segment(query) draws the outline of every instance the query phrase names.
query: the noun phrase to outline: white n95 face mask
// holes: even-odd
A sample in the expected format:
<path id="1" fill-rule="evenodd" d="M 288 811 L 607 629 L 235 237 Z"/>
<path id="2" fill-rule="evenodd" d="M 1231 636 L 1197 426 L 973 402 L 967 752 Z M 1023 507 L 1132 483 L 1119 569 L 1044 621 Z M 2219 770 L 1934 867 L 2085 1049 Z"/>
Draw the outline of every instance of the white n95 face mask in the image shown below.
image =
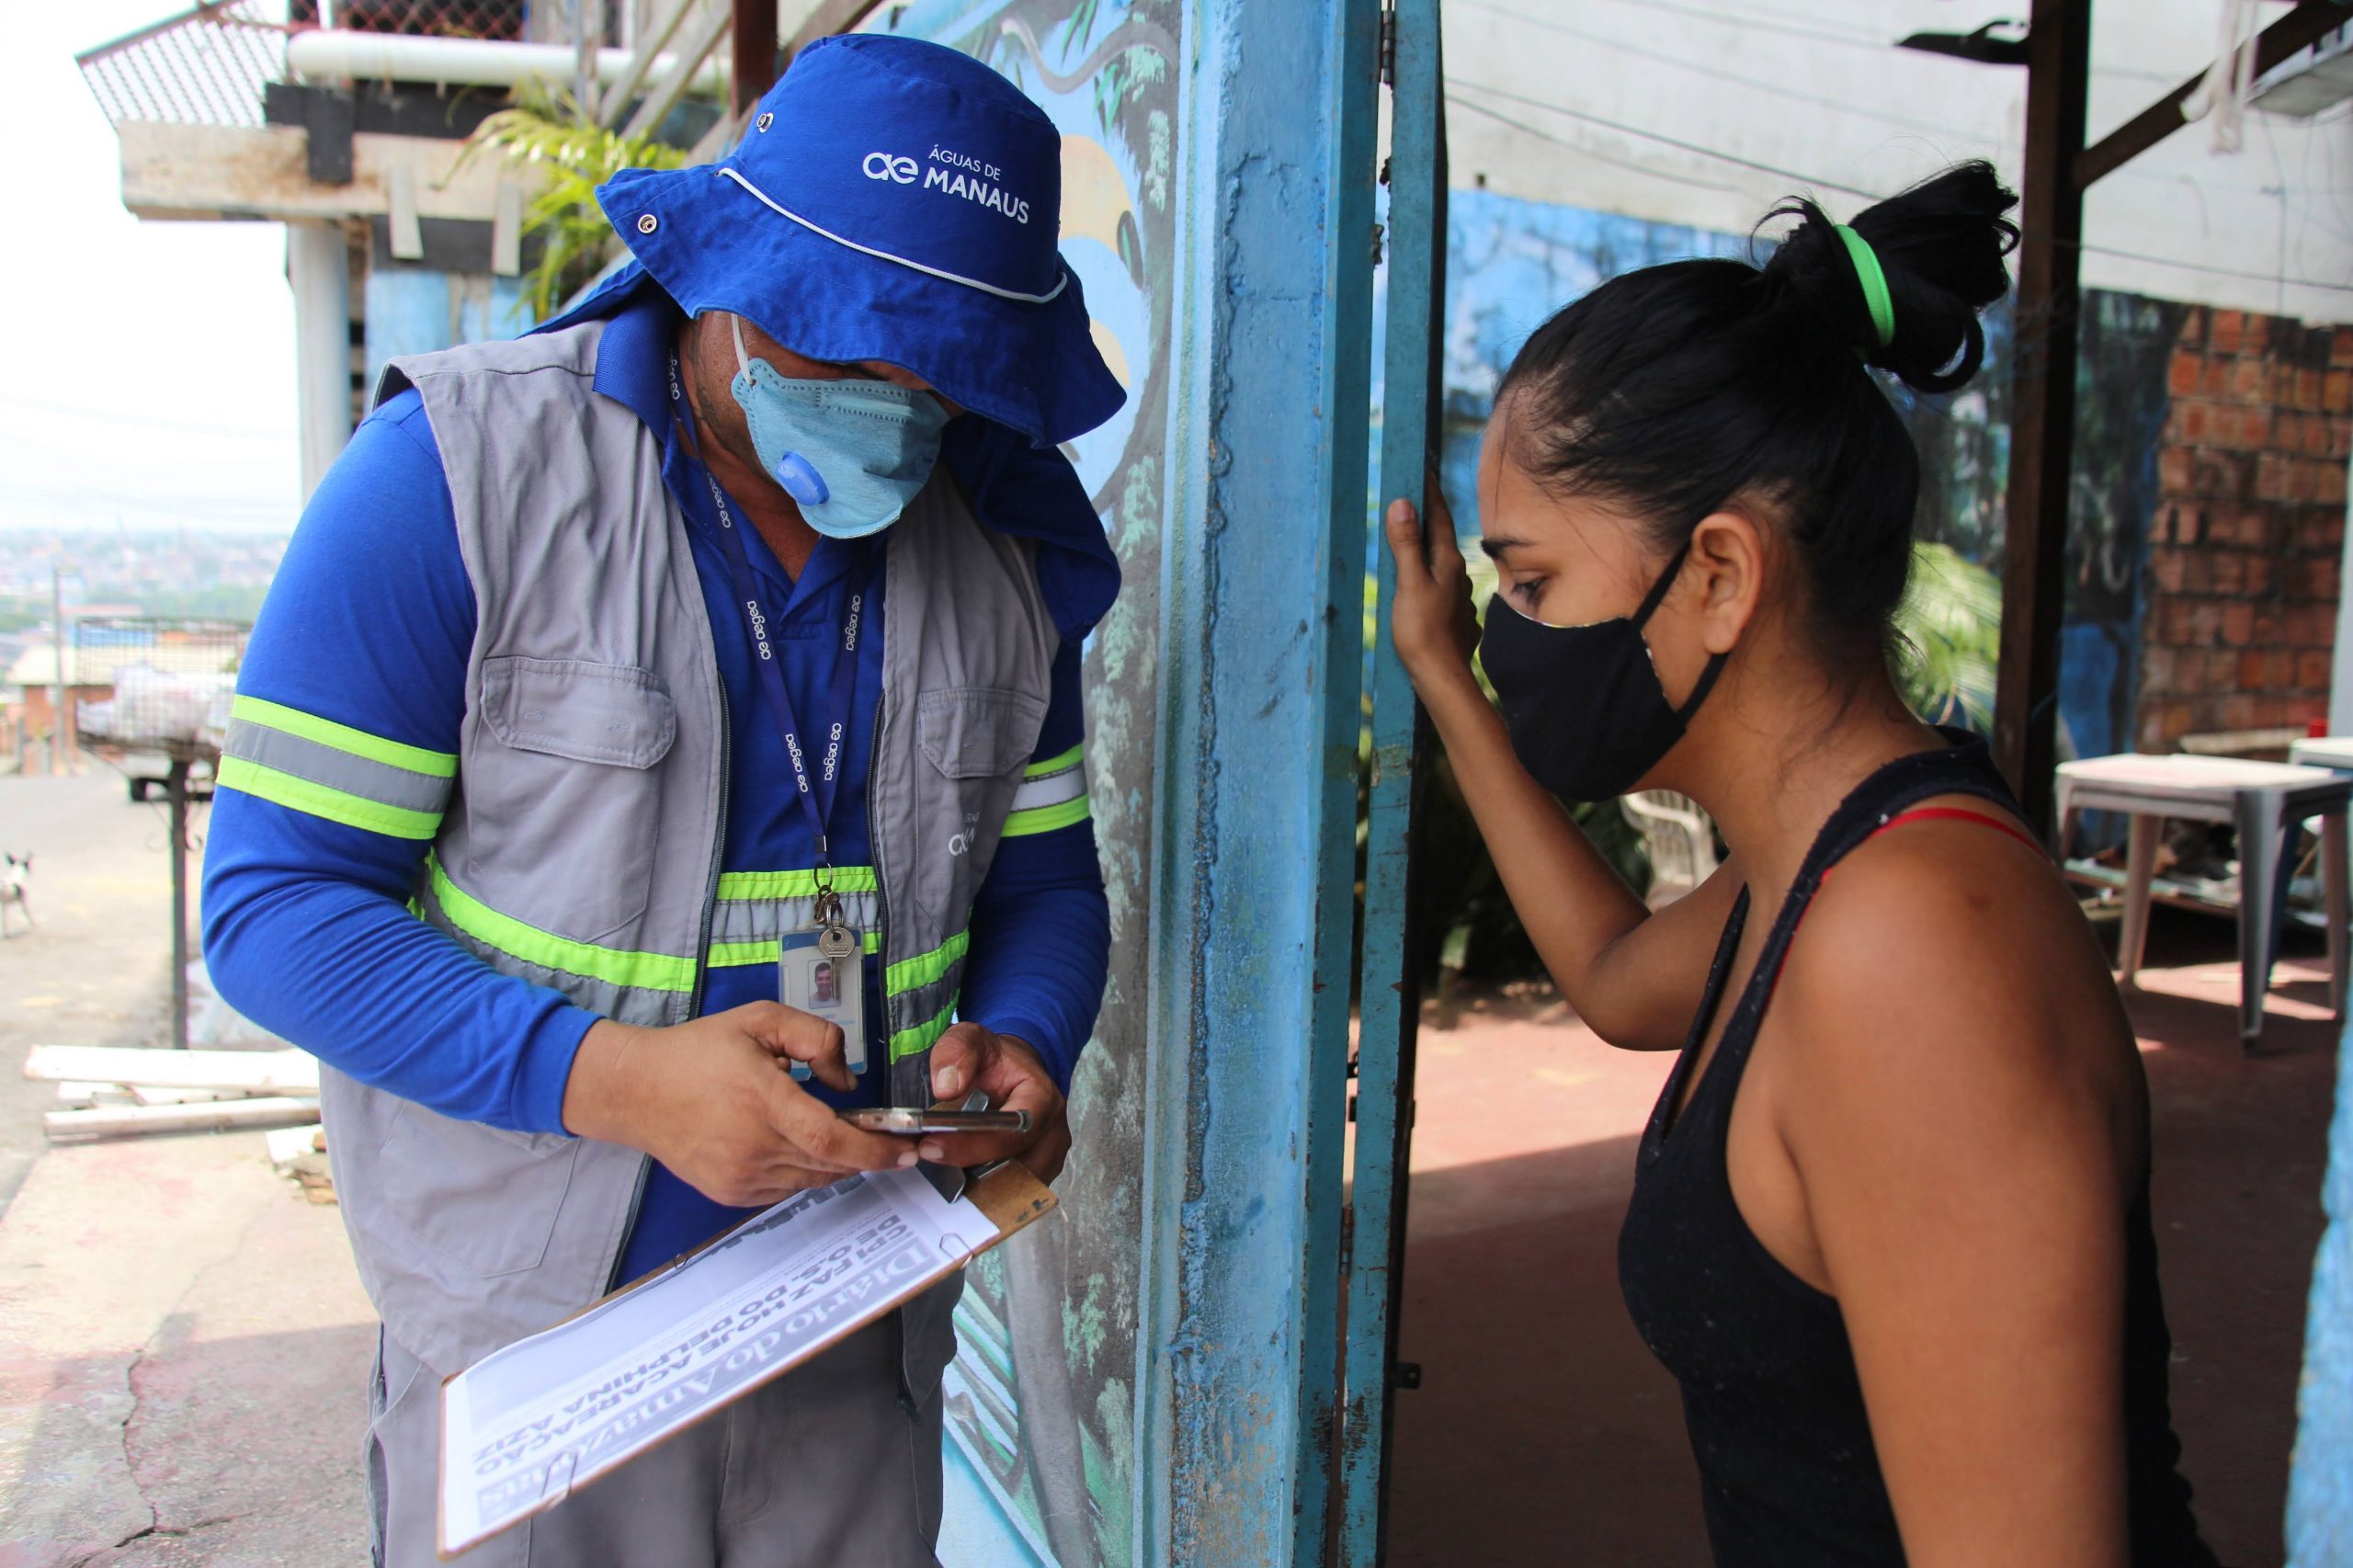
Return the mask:
<path id="1" fill-rule="evenodd" d="M 746 353 L 739 317 L 730 316 L 739 371 L 730 389 L 745 413 L 760 464 L 792 498 L 812 528 L 825 537 L 847 540 L 869 536 L 892 525 L 927 481 L 936 464 L 948 412 L 934 395 L 878 381 L 792 379 Z"/>

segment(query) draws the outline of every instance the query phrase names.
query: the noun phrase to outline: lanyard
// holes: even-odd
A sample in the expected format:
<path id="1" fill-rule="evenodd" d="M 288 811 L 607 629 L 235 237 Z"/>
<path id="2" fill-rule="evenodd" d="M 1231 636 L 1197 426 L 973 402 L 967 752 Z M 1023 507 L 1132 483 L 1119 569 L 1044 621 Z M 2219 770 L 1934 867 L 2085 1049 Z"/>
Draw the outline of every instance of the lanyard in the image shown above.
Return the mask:
<path id="1" fill-rule="evenodd" d="M 864 599 L 871 574 L 871 557 L 866 547 L 858 546 L 829 686 L 829 705 L 816 731 L 824 742 L 813 771 L 768 629 L 770 617 L 763 606 L 746 547 L 723 490 L 707 469 L 698 462 L 716 508 L 719 536 L 738 606 L 744 616 L 755 654 L 755 668 L 767 707 L 783 742 L 795 781 L 797 795 L 813 835 L 820 900 L 831 894 L 831 865 L 827 832 L 839 781 L 847 721 L 854 700 Z M 675 352 L 671 363 L 673 396 L 682 409 L 688 408 L 679 392 Z"/>

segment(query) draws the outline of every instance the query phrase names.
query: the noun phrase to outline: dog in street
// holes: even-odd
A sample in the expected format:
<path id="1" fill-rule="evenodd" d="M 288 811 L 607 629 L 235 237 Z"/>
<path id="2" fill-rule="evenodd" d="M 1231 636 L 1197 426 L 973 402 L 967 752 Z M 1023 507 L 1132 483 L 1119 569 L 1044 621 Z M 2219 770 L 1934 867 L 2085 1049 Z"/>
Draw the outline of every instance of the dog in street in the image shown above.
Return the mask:
<path id="1" fill-rule="evenodd" d="M 11 853 L 0 854 L 0 940 L 9 937 L 9 912 L 12 908 L 22 911 L 26 928 L 30 931 L 34 925 L 28 895 L 28 884 L 34 858 L 29 854 L 20 857 Z"/>

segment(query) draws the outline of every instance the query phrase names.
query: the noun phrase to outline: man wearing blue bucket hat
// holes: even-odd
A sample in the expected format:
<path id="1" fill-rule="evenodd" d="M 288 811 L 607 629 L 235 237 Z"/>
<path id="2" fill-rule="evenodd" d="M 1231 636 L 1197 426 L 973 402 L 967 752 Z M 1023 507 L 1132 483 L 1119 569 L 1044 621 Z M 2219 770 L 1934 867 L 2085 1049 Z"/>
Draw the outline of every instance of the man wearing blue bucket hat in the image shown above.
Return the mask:
<path id="1" fill-rule="evenodd" d="M 928 1138 L 922 1157 L 965 1165 L 1017 1157 L 1051 1179 L 1069 1146 L 1063 1096 L 1102 996 L 1109 929 L 1086 793 L 1078 653 L 1117 590 L 1117 565 L 1061 444 L 1108 418 L 1122 394 L 1094 348 L 1081 290 L 1057 253 L 1060 139 L 1044 115 L 994 73 L 958 53 L 906 40 L 858 35 L 805 50 L 718 166 L 620 175 L 597 194 L 635 259 L 571 312 L 526 338 L 392 362 L 372 415 L 313 499 L 251 642 L 222 764 L 205 880 L 206 952 L 226 999 L 318 1056 L 338 1194 L 362 1277 L 383 1320 L 367 1449 L 379 1563 L 434 1562 L 440 1380 L 801 1187 L 914 1160 L 906 1142 L 849 1129 L 838 1108 L 988 1095 L 1031 1116 L 1026 1135 Z M 940 1376 L 953 1349 L 951 1282 L 460 1561 L 597 1565 L 931 1563 L 940 1501 Z"/>

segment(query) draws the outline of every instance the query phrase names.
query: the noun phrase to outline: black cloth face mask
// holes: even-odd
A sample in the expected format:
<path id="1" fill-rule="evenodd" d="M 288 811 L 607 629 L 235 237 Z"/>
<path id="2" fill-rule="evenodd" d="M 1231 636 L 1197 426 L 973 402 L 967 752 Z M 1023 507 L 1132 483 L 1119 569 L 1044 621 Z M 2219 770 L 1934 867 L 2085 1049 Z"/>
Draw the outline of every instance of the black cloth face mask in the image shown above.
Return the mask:
<path id="1" fill-rule="evenodd" d="M 1479 645 L 1480 660 L 1496 697 L 1513 750 L 1540 786 L 1562 797 L 1577 801 L 1603 801 L 1625 793 L 1671 750 L 1720 675 L 1727 653 L 1712 655 L 1688 700 L 1678 709 L 1669 704 L 1641 631 L 1674 583 L 1688 554 L 1688 542 L 1670 561 L 1633 616 L 1572 627 L 1548 626 L 1516 609 L 1501 592 L 1491 601 Z"/>

